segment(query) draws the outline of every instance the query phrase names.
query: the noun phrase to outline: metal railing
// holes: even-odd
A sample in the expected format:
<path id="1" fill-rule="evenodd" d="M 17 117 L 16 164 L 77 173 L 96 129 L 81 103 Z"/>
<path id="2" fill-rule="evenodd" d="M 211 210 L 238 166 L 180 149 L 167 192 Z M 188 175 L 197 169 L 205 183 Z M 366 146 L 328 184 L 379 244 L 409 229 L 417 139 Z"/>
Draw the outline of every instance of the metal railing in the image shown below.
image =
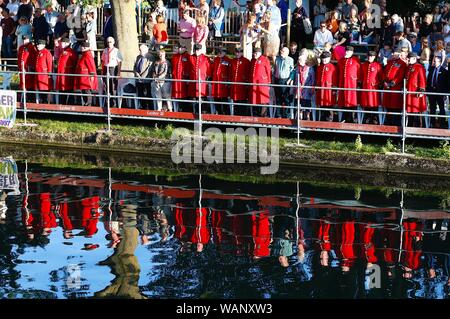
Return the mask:
<path id="1" fill-rule="evenodd" d="M 174 79 L 168 78 L 164 82 L 184 82 L 188 85 L 195 84 L 195 97 L 185 99 L 146 97 L 139 97 L 137 92 L 130 93 L 122 92 L 127 83 L 136 86 L 136 80 L 144 80 L 131 76 L 94 75 L 98 82 L 98 94 L 88 94 L 80 92 L 68 92 L 29 90 L 17 89 L 21 95 L 19 111 L 23 112 L 25 121 L 28 113 L 53 113 L 104 117 L 107 121 L 108 130 L 111 130 L 111 121 L 115 118 L 127 118 L 173 122 L 197 123 L 200 128 L 204 125 L 216 125 L 262 127 L 273 127 L 296 132 L 299 145 L 301 132 L 325 132 L 349 134 L 387 136 L 402 139 L 402 152 L 405 152 L 405 143 L 408 138 L 450 140 L 450 112 L 447 99 L 444 115 L 424 113 L 407 113 L 406 98 L 409 94 L 440 95 L 447 98 L 447 94 L 427 92 L 408 92 L 405 85 L 402 91 L 351 89 L 332 87 L 303 86 L 298 83 L 294 85 L 260 84 L 233 82 L 204 81 L 199 75 L 197 80 Z M 315 93 L 312 97 L 311 106 L 304 106 L 296 93 L 304 89 L 332 91 L 335 97 L 341 91 L 372 92 L 382 94 L 391 93 L 402 94 L 403 104 L 397 111 L 387 110 L 382 107 L 374 108 L 356 108 L 322 107 L 315 105 Z M 217 101 L 201 91 L 202 85 L 206 85 L 211 93 L 211 85 L 244 85 L 250 88 L 258 86 L 266 87 L 271 95 L 269 104 L 252 104 L 233 101 L 229 99 L 222 101 Z M 291 89 L 294 97 L 289 106 L 276 105 L 274 90 L 281 87 Z M 67 105 L 60 102 L 63 96 L 76 98 L 91 97 L 97 100 L 96 106 Z M 9 79 L 15 74 L 22 77 L 22 83 L 26 88 L 26 75 L 37 75 L 42 73 L 31 72 L 3 71 L 0 75 L 10 74 Z M 430 118 L 447 120 L 448 129 L 430 128 Z M 320 116 L 322 112 L 338 113 L 338 122 L 321 121 Z M 412 118 L 425 119 L 425 128 L 415 127 L 408 127 L 408 121 Z M 379 125 L 362 123 L 366 115 L 375 115 L 379 120 Z M 165 111 L 156 107 L 157 102 L 171 102 L 174 110 Z M 341 123 L 343 115 L 350 112 L 357 123 Z M 216 105 L 222 105 L 229 108 L 229 115 L 217 114 Z M 139 110 L 139 105 L 146 101 L 154 104 L 153 110 Z M 135 110 L 121 110 L 123 101 L 135 103 Z M 386 117 L 396 118 L 398 125 L 383 125 Z M 235 108 L 248 108 L 247 115 L 236 115 Z M 108 84 L 116 80 L 118 93 L 111 92 Z M 40 105 L 40 95 L 48 95 L 48 104 Z M 193 111 L 179 110 L 180 104 L 189 104 Z M 46 73 L 54 79 L 59 76 L 69 76 L 69 74 Z M 310 111 L 312 120 L 306 120 L 303 116 L 304 111 Z M 283 109 L 288 117 L 279 118 L 276 113 Z M 156 79 L 145 78 L 147 85 L 151 86 Z M 72 78 L 79 77 L 87 77 L 91 75 L 70 74 Z M 264 110 L 267 116 L 256 116 Z M 35 103 L 29 102 L 31 97 L 36 98 Z M 111 101 L 115 101 L 117 107 L 112 107 Z M 5 80 L 2 89 L 7 89 Z"/>

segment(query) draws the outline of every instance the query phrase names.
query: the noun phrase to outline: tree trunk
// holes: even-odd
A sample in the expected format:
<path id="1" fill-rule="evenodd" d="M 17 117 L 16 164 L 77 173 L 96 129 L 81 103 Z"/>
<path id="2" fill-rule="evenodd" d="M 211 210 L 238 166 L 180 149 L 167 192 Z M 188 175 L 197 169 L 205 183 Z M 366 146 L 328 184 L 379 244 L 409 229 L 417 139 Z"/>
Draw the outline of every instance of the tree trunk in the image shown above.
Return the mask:
<path id="1" fill-rule="evenodd" d="M 139 52 L 139 48 L 135 10 L 136 0 L 111 0 L 113 24 L 116 44 L 123 57 L 122 70 L 133 70 L 135 59 Z"/>

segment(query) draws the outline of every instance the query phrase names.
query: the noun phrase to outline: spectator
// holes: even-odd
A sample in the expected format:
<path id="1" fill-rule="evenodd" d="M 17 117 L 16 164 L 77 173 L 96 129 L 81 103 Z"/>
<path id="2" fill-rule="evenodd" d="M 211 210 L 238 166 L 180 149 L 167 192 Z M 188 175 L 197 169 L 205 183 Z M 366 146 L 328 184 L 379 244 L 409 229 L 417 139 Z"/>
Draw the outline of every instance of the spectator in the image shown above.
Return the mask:
<path id="1" fill-rule="evenodd" d="M 321 23 L 325 21 L 325 14 L 326 14 L 328 10 L 326 6 L 323 4 L 323 0 L 318 0 L 316 4 L 313 9 L 314 23 L 313 25 L 315 29 L 319 29 L 321 25 Z"/>
<path id="2" fill-rule="evenodd" d="M 291 26 L 291 36 L 294 41 L 299 44 L 305 49 L 307 41 L 307 36 L 305 32 L 305 29 L 303 21 L 304 19 L 309 18 L 309 16 L 306 10 L 303 6 L 303 0 L 296 0 L 296 7 L 292 13 Z"/>
<path id="3" fill-rule="evenodd" d="M 54 37 L 59 40 L 61 39 L 69 36 L 69 29 L 66 22 L 66 18 L 64 14 L 59 14 L 55 25 L 54 32 Z"/>
<path id="4" fill-rule="evenodd" d="M 166 55 L 165 51 L 160 49 L 158 52 L 158 60 L 153 64 L 152 73 L 152 78 L 154 79 L 151 84 L 152 97 L 156 98 L 156 108 L 158 111 L 162 111 L 163 103 L 163 99 L 166 100 L 168 112 L 172 112 L 171 91 L 171 82 L 165 80 L 170 77 L 170 64 L 166 59 Z"/>
<path id="5" fill-rule="evenodd" d="M 121 77 L 121 68 L 123 59 L 121 54 L 119 50 L 115 46 L 115 39 L 111 37 L 106 39 L 107 43 L 107 47 L 103 51 L 101 59 L 102 61 L 102 75 L 108 75 L 116 78 L 110 78 L 109 87 L 111 96 L 116 96 L 117 82 L 117 77 Z M 116 99 L 113 99 L 113 104 L 110 105 L 116 104 Z"/>
<path id="6" fill-rule="evenodd" d="M 367 22 L 368 20 L 365 19 L 361 24 L 360 38 L 362 43 L 370 44 L 374 44 L 375 42 L 376 31 L 375 28 L 369 26 Z M 370 16 L 370 14 L 371 13 L 367 12 L 367 16 Z"/>
<path id="7" fill-rule="evenodd" d="M 258 29 L 261 33 L 262 39 L 264 55 L 269 58 L 270 61 L 274 62 L 279 50 L 280 44 L 280 39 L 276 27 L 272 24 L 271 19 L 271 13 L 268 11 L 264 13 L 261 24 L 258 27 Z"/>
<path id="8" fill-rule="evenodd" d="M 330 14 L 329 20 L 328 18 L 326 22 L 327 26 L 327 29 L 330 30 L 333 35 L 334 36 L 339 30 L 339 24 L 340 22 L 338 18 L 339 14 L 338 11 L 332 11 Z"/>
<path id="9" fill-rule="evenodd" d="M 415 12 L 414 12 L 411 17 L 411 21 L 408 24 L 406 29 L 408 34 L 414 32 L 417 34 L 418 33 L 419 33 L 420 24 L 419 21 L 420 18 L 419 13 Z"/>
<path id="10" fill-rule="evenodd" d="M 193 37 L 196 25 L 196 21 L 192 18 L 191 18 L 189 14 L 189 10 L 185 10 L 184 12 L 183 10 L 183 15 L 178 24 L 179 40 L 180 45 L 186 47 L 188 53 L 191 55 L 193 51 Z"/>
<path id="11" fill-rule="evenodd" d="M 391 16 L 392 22 L 393 27 L 394 25 L 395 32 L 403 32 L 405 31 L 404 28 L 403 20 L 396 14 L 395 14 Z"/>
<path id="12" fill-rule="evenodd" d="M 222 36 L 222 32 L 224 25 L 223 20 L 224 22 L 224 15 L 225 17 L 224 8 L 220 5 L 222 4 L 222 0 L 213 0 L 213 5 L 209 13 L 209 20 L 210 34 L 209 32 L 210 37 L 219 38 L 223 37 Z"/>
<path id="13" fill-rule="evenodd" d="M 382 29 L 381 33 L 381 37 L 380 44 L 383 45 L 387 43 L 392 45 L 394 43 L 395 29 L 395 28 L 392 23 L 392 19 L 388 18 L 387 18 L 384 23 L 383 29 Z"/>
<path id="14" fill-rule="evenodd" d="M 442 31 L 442 22 L 441 18 L 442 18 L 440 6 L 438 5 L 437 4 L 434 8 L 433 15 L 433 32 L 436 34 L 440 34 Z"/>
<path id="15" fill-rule="evenodd" d="M 270 12 L 271 16 L 271 20 L 270 21 L 276 31 L 278 34 L 281 27 L 282 21 L 280 9 L 275 5 L 273 0 L 267 0 L 267 5 L 266 12 Z"/>
<path id="16" fill-rule="evenodd" d="M 19 4 L 19 0 L 10 0 L 6 7 L 9 11 L 11 16 L 12 16 L 15 21 L 19 21 L 17 20 L 21 17 L 18 17 L 17 15 L 20 3 Z"/>
<path id="17" fill-rule="evenodd" d="M 19 24 L 16 29 L 15 34 L 17 38 L 17 49 L 18 49 L 24 44 L 23 37 L 23 36 L 27 36 L 29 39 L 32 35 L 32 28 L 28 21 L 26 17 L 21 17 L 19 20 Z"/>
<path id="18" fill-rule="evenodd" d="M 77 4 L 77 0 L 70 0 L 70 4 L 68 6 L 66 10 L 67 18 L 67 24 L 70 29 L 72 29 L 76 27 L 79 27 L 79 19 L 81 15 L 81 8 L 79 4 Z M 104 13 L 106 18 L 108 13 L 111 14 L 109 13 L 111 12 L 106 12 L 111 9 L 107 8 L 106 7 Z M 112 25 L 111 27 L 111 33 L 112 31 Z"/>
<path id="19" fill-rule="evenodd" d="M 243 56 L 249 60 L 252 58 L 253 44 L 257 41 L 258 37 L 258 32 L 257 34 L 255 22 L 256 20 L 256 15 L 250 14 L 248 17 L 247 21 L 241 28 L 239 32 L 240 34 L 240 44 L 243 51 Z"/>
<path id="20" fill-rule="evenodd" d="M 291 73 L 294 69 L 294 63 L 293 59 L 289 55 L 289 50 L 287 47 L 283 47 L 280 51 L 280 55 L 276 57 L 274 67 L 274 84 L 283 85 L 283 87 L 275 87 L 276 102 L 277 106 L 279 106 L 276 110 L 276 117 L 287 117 L 286 108 L 291 105 L 290 100 L 290 89 L 288 86 L 292 81 L 291 77 Z"/>
<path id="21" fill-rule="evenodd" d="M 291 76 L 293 83 L 296 88 L 293 88 L 295 100 L 300 99 L 300 104 L 303 108 L 307 108 L 301 116 L 301 119 L 306 120 L 311 120 L 311 112 L 310 108 L 312 107 L 312 99 L 314 95 L 314 89 L 310 88 L 315 85 L 315 72 L 313 67 L 306 64 L 307 60 L 307 55 L 302 53 L 299 57 L 297 67 Z M 312 119 L 315 120 L 315 113 L 313 113 Z M 301 91 L 296 90 L 299 86 Z M 295 108 L 293 113 L 297 114 Z M 292 116 L 292 118 L 296 118 L 296 116 Z"/>
<path id="22" fill-rule="evenodd" d="M 432 23 L 433 19 L 433 15 L 429 14 L 427 14 L 421 26 L 420 27 L 418 37 L 421 39 L 425 37 L 429 39 L 427 40 L 431 40 L 430 37 L 433 31 L 433 27 Z"/>
<path id="23" fill-rule="evenodd" d="M 279 8 L 281 16 L 281 24 L 286 24 L 287 22 L 287 18 L 289 6 L 288 2 L 285 0 L 279 0 L 277 4 L 278 9 Z M 281 34 L 281 39 L 283 44 L 285 42 L 286 32 L 286 26 L 282 26 L 280 30 Z"/>
<path id="24" fill-rule="evenodd" d="M 355 8 L 351 8 L 350 12 L 350 16 L 349 16 L 347 25 L 352 37 L 352 41 L 359 41 L 360 31 L 361 27 L 357 11 Z"/>
<path id="25" fill-rule="evenodd" d="M 421 49 L 420 62 L 425 68 L 426 72 L 428 72 L 430 63 L 431 55 L 431 50 L 429 46 L 429 40 L 425 37 L 426 38 L 422 38 L 421 45 L 422 43 Z"/>
<path id="26" fill-rule="evenodd" d="M 443 34 L 444 41 L 446 44 L 450 43 L 450 19 L 449 22 L 448 20 L 443 28 L 443 31 L 442 36 Z"/>
<path id="27" fill-rule="evenodd" d="M 354 4 L 352 0 L 345 0 L 345 4 L 342 7 L 342 20 L 349 21 L 350 19 L 352 9 L 355 10 L 357 16 L 358 14 L 358 7 Z"/>
<path id="28" fill-rule="evenodd" d="M 3 32 L 2 35 L 2 57 L 7 58 L 12 58 L 13 56 L 13 40 L 15 33 L 15 29 L 16 29 L 14 20 L 11 17 L 9 13 L 9 9 L 5 8 L 2 12 L 3 19 L 1 20 L 0 24 Z"/>
<path id="29" fill-rule="evenodd" d="M 105 21 L 103 29 L 103 38 L 105 42 L 105 46 L 107 46 L 107 42 L 106 41 L 109 37 L 113 37 L 113 29 L 112 16 L 112 12 L 110 8 L 105 8 L 104 11 L 104 15 Z"/>
<path id="30" fill-rule="evenodd" d="M 260 23 L 261 20 L 263 15 L 266 10 L 266 6 L 264 5 L 263 0 L 257 0 L 253 2 L 253 6 L 252 10 L 256 16 L 256 23 Z"/>
<path id="31" fill-rule="evenodd" d="M 378 62 L 380 63 L 385 67 L 390 59 L 392 58 L 393 52 L 392 47 L 390 43 L 385 43 L 382 49 L 379 51 L 378 56 Z"/>
<path id="32" fill-rule="evenodd" d="M 320 49 L 324 47 L 327 42 L 331 42 L 331 44 L 334 40 L 332 33 L 327 29 L 326 24 L 323 20 L 320 24 L 320 29 L 318 29 L 315 33 L 315 34 L 313 42 L 315 48 Z"/>
<path id="33" fill-rule="evenodd" d="M 17 16 L 20 17 L 26 17 L 28 21 L 31 21 L 34 9 L 32 5 L 30 4 L 30 0 L 21 0 L 21 4 L 20 4 L 17 12 Z"/>
<path id="34" fill-rule="evenodd" d="M 97 41 L 96 34 L 97 36 L 96 23 L 95 16 L 93 12 L 88 12 L 86 15 L 86 23 L 85 27 L 87 42 L 89 43 L 91 52 L 95 57 L 95 52 L 93 51 L 97 50 Z"/>
<path id="35" fill-rule="evenodd" d="M 410 41 L 412 48 L 412 52 L 414 52 L 419 55 L 420 55 L 421 51 L 421 43 L 417 41 L 417 34 L 413 32 L 408 35 L 408 40 Z"/>
<path id="36" fill-rule="evenodd" d="M 351 35 L 349 31 L 348 30 L 347 23 L 343 22 L 340 23 L 339 31 L 335 37 L 337 41 L 338 42 L 333 45 L 333 53 L 337 61 L 344 57 L 345 53 L 345 48 L 350 45 L 351 41 Z"/>
<path id="37" fill-rule="evenodd" d="M 41 40 L 45 40 L 48 45 L 50 40 L 49 36 L 51 31 L 50 27 L 45 18 L 41 13 L 41 9 L 36 9 L 35 16 L 33 22 L 32 28 L 33 32 L 33 36 L 35 41 Z"/>
<path id="38" fill-rule="evenodd" d="M 433 54 L 434 57 L 438 56 L 441 57 L 441 63 L 444 68 L 447 68 L 446 53 L 444 42 L 443 40 L 437 40 L 436 42 L 436 46 L 434 51 Z"/>
<path id="39" fill-rule="evenodd" d="M 407 47 L 409 52 L 412 52 L 412 46 L 410 42 L 410 41 L 405 38 L 405 34 L 402 32 L 398 32 L 395 34 L 396 46 L 396 50 L 399 50 L 405 47 Z"/>
<path id="40" fill-rule="evenodd" d="M 144 28 L 143 41 L 151 46 L 154 41 L 153 33 L 153 29 L 156 23 L 156 13 L 151 13 L 149 16 L 148 14 L 148 18 L 144 26 Z"/>
<path id="41" fill-rule="evenodd" d="M 158 0 L 157 3 L 157 7 L 156 7 L 154 12 L 155 14 L 155 16 L 157 16 L 159 15 L 163 17 L 164 21 L 166 21 L 168 16 L 167 12 L 167 8 L 164 6 L 164 2 L 162 0 Z"/>
<path id="42" fill-rule="evenodd" d="M 442 60 L 441 56 L 435 56 L 433 65 L 430 69 L 430 71 L 427 77 L 427 92 L 436 93 L 448 93 L 448 70 L 442 66 Z M 429 101 L 430 115 L 436 115 L 437 106 L 439 106 L 439 115 L 444 116 L 446 115 L 445 104 L 445 96 L 429 95 L 428 97 Z M 434 116 L 431 119 L 431 127 L 436 128 L 444 128 L 445 120 L 444 118 L 440 118 L 437 122 Z M 436 123 L 439 122 L 439 125 Z"/>
<path id="43" fill-rule="evenodd" d="M 297 64 L 299 57 L 299 55 L 298 46 L 296 42 L 291 42 L 289 48 L 290 51 L 289 56 L 293 59 L 294 63 L 294 65 L 298 65 Z"/>
<path id="44" fill-rule="evenodd" d="M 208 38 L 209 29 L 206 25 L 206 17 L 201 15 L 196 18 L 196 26 L 194 31 L 194 35 L 193 37 L 194 43 L 200 44 L 202 45 L 201 54 L 206 54 L 206 42 Z"/>
<path id="45" fill-rule="evenodd" d="M 137 79 L 136 80 L 136 88 L 137 94 L 139 98 L 151 98 L 150 82 L 149 77 L 151 68 L 153 63 L 150 58 L 148 46 L 143 43 L 140 47 L 140 55 L 136 59 L 134 66 L 134 75 Z M 149 109 L 152 101 L 146 100 L 140 100 L 141 108 L 145 109 Z"/>
<path id="46" fill-rule="evenodd" d="M 156 23 L 153 28 L 153 35 L 154 43 L 157 47 L 160 45 L 166 45 L 168 42 L 168 38 L 167 27 L 163 16 L 159 14 L 156 18 Z"/>
<path id="47" fill-rule="evenodd" d="M 56 12 L 54 12 L 53 8 L 51 5 L 47 5 L 44 14 L 46 20 L 50 27 L 51 31 L 52 35 L 53 34 L 55 26 L 57 22 L 58 18 L 58 13 Z"/>

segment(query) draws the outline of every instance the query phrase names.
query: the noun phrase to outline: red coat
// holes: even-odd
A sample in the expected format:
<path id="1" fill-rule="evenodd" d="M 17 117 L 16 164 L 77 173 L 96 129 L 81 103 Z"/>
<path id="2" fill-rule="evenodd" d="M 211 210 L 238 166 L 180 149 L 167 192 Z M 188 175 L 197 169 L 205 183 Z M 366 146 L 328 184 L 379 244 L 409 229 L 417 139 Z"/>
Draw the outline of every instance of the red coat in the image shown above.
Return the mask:
<path id="1" fill-rule="evenodd" d="M 374 241 L 375 241 L 374 234 L 375 236 L 375 228 L 370 225 L 371 224 L 360 224 L 360 234 L 361 238 L 360 242 L 364 245 L 362 250 L 363 256 L 368 263 L 376 263 L 378 260 L 376 253 Z"/>
<path id="2" fill-rule="evenodd" d="M 336 87 L 338 82 L 337 73 L 337 68 L 332 64 L 330 63 L 325 65 L 322 64 L 318 67 L 316 77 L 316 87 Z M 332 90 L 324 89 L 316 89 L 316 105 L 324 107 L 332 107 L 336 105 L 336 98 Z"/>
<path id="3" fill-rule="evenodd" d="M 100 216 L 98 209 L 99 209 L 100 198 L 98 196 L 94 196 L 94 197 L 82 199 L 81 203 L 82 207 L 82 226 L 85 231 L 85 236 L 90 237 L 97 233 L 97 223 Z"/>
<path id="4" fill-rule="evenodd" d="M 332 247 L 330 246 L 332 245 L 330 236 L 331 224 L 321 219 L 319 223 L 318 221 L 317 234 L 318 243 L 320 247 L 318 248 L 322 251 L 330 251 Z"/>
<path id="5" fill-rule="evenodd" d="M 177 80 L 189 80 L 189 61 L 190 57 L 188 53 L 186 52 L 182 54 L 177 54 L 173 55 L 172 60 L 172 79 Z M 184 99 L 188 97 L 188 82 L 172 81 L 172 97 L 179 99 Z"/>
<path id="6" fill-rule="evenodd" d="M 403 234 L 402 257 L 401 262 L 407 267 L 413 270 L 417 270 L 420 266 L 420 259 L 422 254 L 421 250 L 417 248 L 416 240 L 421 241 L 423 236 L 421 231 L 422 227 L 420 223 L 413 221 L 408 222 L 403 222 L 403 227 L 404 231 Z"/>
<path id="7" fill-rule="evenodd" d="M 52 210 L 51 198 L 51 194 L 49 193 L 41 193 L 39 197 L 40 201 L 40 207 L 41 225 L 42 229 L 55 228 L 57 227 L 56 217 Z"/>
<path id="8" fill-rule="evenodd" d="M 35 75 L 35 89 L 37 90 L 48 91 L 53 89 L 51 76 L 47 74 L 53 72 L 53 58 L 49 50 L 44 49 L 36 53 L 35 68 L 35 72 L 40 73 Z"/>
<path id="9" fill-rule="evenodd" d="M 37 50 L 33 44 L 29 43 L 30 44 L 23 45 L 19 48 L 18 53 L 18 67 L 19 71 L 23 71 L 22 64 L 24 65 L 26 71 L 34 72 L 35 68 L 36 60 L 36 56 Z M 25 79 L 25 83 L 26 89 L 30 90 L 34 90 L 35 76 L 34 74 L 26 74 Z M 24 89 L 23 88 L 23 75 L 20 75 L 20 88 Z"/>
<path id="10" fill-rule="evenodd" d="M 202 54 L 198 56 L 192 54 L 189 58 L 189 80 L 194 80 L 197 82 L 189 82 L 188 87 L 188 95 L 192 98 L 202 96 L 200 97 L 204 97 L 208 96 L 208 87 L 206 83 L 202 82 L 200 86 L 198 82 L 200 74 L 200 81 L 206 81 L 207 77 L 211 77 L 211 67 L 209 59 L 204 55 Z"/>
<path id="11" fill-rule="evenodd" d="M 252 83 L 257 84 L 271 84 L 271 67 L 269 59 L 263 55 L 259 59 L 252 59 L 251 64 L 251 77 Z M 250 90 L 249 103 L 252 104 L 270 104 L 270 86 L 251 86 Z"/>
<path id="12" fill-rule="evenodd" d="M 400 59 L 390 60 L 385 68 L 384 82 L 385 80 L 385 90 L 399 91 L 403 91 L 403 83 L 407 69 L 406 63 Z M 383 106 L 388 109 L 403 110 L 403 95 L 400 93 L 384 93 L 383 98 Z"/>
<path id="13" fill-rule="evenodd" d="M 269 247 L 271 242 L 271 235 L 269 217 L 268 212 L 264 211 L 256 215 L 251 215 L 252 223 L 252 235 L 254 243 L 253 252 L 253 256 L 258 257 L 263 257 L 270 256 L 270 251 Z"/>
<path id="14" fill-rule="evenodd" d="M 97 71 L 94 59 L 91 52 L 89 51 L 83 53 L 80 59 L 78 60 L 75 71 L 76 74 L 85 75 L 87 76 L 79 76 L 75 77 L 74 86 L 74 90 L 97 90 L 98 88 Z"/>
<path id="15" fill-rule="evenodd" d="M 342 259 L 341 266 L 347 266 L 351 267 L 357 259 L 357 248 L 355 245 L 355 221 L 346 221 L 337 227 L 338 231 L 338 236 L 337 241 L 339 246 L 337 249 L 338 254 Z"/>
<path id="16" fill-rule="evenodd" d="M 70 48 L 66 48 L 61 54 L 58 61 L 57 69 L 57 73 L 62 74 L 74 74 L 78 58 L 76 53 Z M 58 75 L 56 80 L 55 89 L 59 91 L 72 91 L 74 84 L 74 77 L 65 75 Z"/>
<path id="17" fill-rule="evenodd" d="M 239 83 L 249 83 L 249 76 L 251 63 L 245 56 L 240 58 L 236 58 L 232 60 L 230 81 Z M 232 84 L 230 90 L 230 98 L 234 101 L 246 101 L 248 98 L 248 94 L 250 86 L 241 85 L 237 84 Z"/>
<path id="18" fill-rule="evenodd" d="M 358 84 L 361 80 L 360 68 L 361 68 L 360 64 L 359 59 L 355 57 L 345 58 L 339 60 L 337 70 L 338 68 L 338 87 L 341 88 L 354 89 L 358 88 Z M 358 106 L 358 98 L 359 92 L 355 90 L 345 90 L 347 91 L 339 90 L 338 93 L 338 100 L 337 104 L 341 107 L 354 107 Z"/>
<path id="19" fill-rule="evenodd" d="M 212 75 L 213 81 L 229 82 L 231 77 L 231 59 L 227 57 L 222 58 L 217 56 L 214 60 L 212 67 Z M 214 98 L 228 98 L 230 95 L 230 84 L 220 84 L 212 83 L 212 89 L 211 96 Z"/>
<path id="20" fill-rule="evenodd" d="M 383 69 L 381 64 L 377 62 L 370 63 L 366 62 L 361 65 L 362 89 L 373 90 L 378 90 L 382 89 L 381 85 L 382 85 L 384 76 Z M 360 95 L 360 103 L 362 107 L 369 108 L 375 108 L 381 105 L 381 92 L 373 92 L 363 91 Z"/>
<path id="21" fill-rule="evenodd" d="M 424 67 L 421 64 L 417 63 L 416 64 L 408 66 L 408 69 L 406 73 L 406 87 L 408 92 L 423 92 L 426 90 L 426 72 Z M 406 111 L 409 113 L 418 113 L 426 111 L 427 107 L 426 96 L 424 95 L 419 98 L 418 93 L 408 94 L 406 100 Z"/>

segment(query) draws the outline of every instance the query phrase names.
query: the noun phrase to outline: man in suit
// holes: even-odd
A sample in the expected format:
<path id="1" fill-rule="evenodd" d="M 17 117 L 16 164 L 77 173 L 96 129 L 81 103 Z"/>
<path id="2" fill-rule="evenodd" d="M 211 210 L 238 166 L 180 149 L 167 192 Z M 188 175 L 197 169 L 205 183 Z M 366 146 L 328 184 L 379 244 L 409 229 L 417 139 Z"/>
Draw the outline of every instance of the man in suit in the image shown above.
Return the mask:
<path id="1" fill-rule="evenodd" d="M 106 8 L 104 9 L 104 13 L 105 21 L 103 31 L 103 38 L 105 42 L 105 46 L 107 45 L 106 42 L 108 38 L 109 37 L 113 37 L 113 30 L 112 15 L 112 11 L 110 8 Z"/>
<path id="2" fill-rule="evenodd" d="M 427 91 L 433 93 L 447 93 L 448 89 L 447 87 L 448 83 L 448 70 L 443 67 L 442 62 L 442 57 L 438 55 L 434 57 L 434 66 L 431 66 L 429 72 L 427 79 Z M 445 95 L 428 95 L 430 111 L 431 116 L 436 114 L 437 104 L 439 107 L 439 115 L 445 115 L 446 112 L 445 107 Z M 439 118 L 438 124 L 435 117 L 431 117 L 431 127 L 436 128 L 440 127 L 444 129 L 445 122 L 445 118 Z"/>
<path id="3" fill-rule="evenodd" d="M 147 80 L 153 62 L 149 54 L 149 50 L 146 44 L 142 44 L 140 47 L 140 55 L 136 59 L 134 66 L 134 75 L 137 79 L 136 84 L 137 93 L 139 98 L 150 98 L 151 96 L 150 84 L 148 78 Z M 151 100 L 140 100 L 140 104 L 143 109 L 148 109 L 151 105 Z"/>

